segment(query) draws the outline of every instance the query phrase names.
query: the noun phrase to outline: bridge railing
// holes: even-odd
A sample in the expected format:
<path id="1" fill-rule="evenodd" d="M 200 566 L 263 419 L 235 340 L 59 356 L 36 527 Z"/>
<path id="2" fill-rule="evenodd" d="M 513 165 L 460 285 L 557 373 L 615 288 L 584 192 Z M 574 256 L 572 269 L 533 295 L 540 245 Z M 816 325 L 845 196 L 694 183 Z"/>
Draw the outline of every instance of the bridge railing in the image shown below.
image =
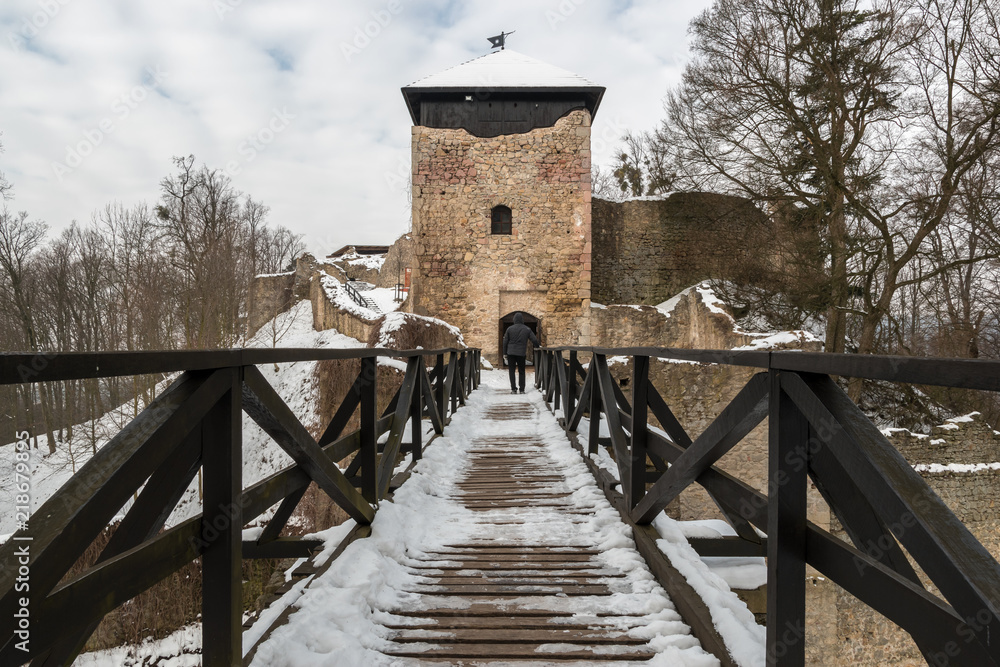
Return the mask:
<path id="1" fill-rule="evenodd" d="M 0 353 L 0 384 L 181 372 L 179 376 L 38 509 L 0 549 L 0 616 L 7 631 L 0 633 L 0 664 L 62 665 L 72 662 L 105 614 L 200 557 L 203 567 L 203 665 L 242 665 L 242 599 L 241 568 L 243 559 L 304 557 L 323 544 L 313 539 L 278 537 L 313 480 L 365 531 L 388 491 L 408 421 L 412 427 L 407 449 L 415 462 L 421 456 L 424 417 L 429 418 L 436 435 L 479 382 L 480 350 L 468 349 L 401 351 L 389 350 L 239 349 L 220 351 L 157 352 L 38 355 Z M 286 362 L 360 359 L 360 372 L 319 439 L 314 439 L 256 366 Z M 296 463 L 245 488 L 242 478 L 242 415 L 245 411 Z M 406 360 L 403 382 L 383 413 L 377 411 L 377 364 L 380 356 Z M 165 522 L 200 469 L 203 475 L 203 513 L 164 530 Z M 68 571 L 131 498 L 135 499 L 94 565 L 65 582 Z M 277 504 L 277 510 L 255 541 L 243 541 L 242 527 Z M 360 428 L 348 433 L 343 432 L 356 411 L 360 414 Z M 335 463 L 352 454 L 356 455 L 345 472 Z"/>
<path id="2" fill-rule="evenodd" d="M 1000 665 L 1000 565 L 830 376 L 851 377 L 994 391 L 1000 390 L 1000 362 L 794 352 L 688 350 L 684 349 L 551 347 L 541 349 L 535 382 L 572 435 L 587 414 L 590 454 L 607 445 L 616 463 L 628 518 L 637 525 L 647 524 L 687 487 L 696 482 L 705 489 L 738 535 L 717 543 L 713 555 L 765 555 L 767 559 L 767 664 L 804 665 L 806 622 L 806 568 L 808 564 L 909 633 L 930 665 Z M 650 360 L 657 358 L 750 367 L 761 369 L 700 435 L 688 435 L 649 378 Z M 767 417 L 768 421 L 768 479 L 766 495 L 714 465 Z M 843 541 L 807 519 L 806 490 L 812 480 L 851 541 Z M 630 396 L 626 396 L 609 371 L 608 357 L 625 355 L 631 359 Z M 911 558 L 942 596 L 926 589 Z M 610 438 L 600 438 L 600 420 L 605 420 Z M 591 357 L 587 369 L 579 361 L 581 354 Z M 663 430 L 649 428 L 651 415 Z M 647 457 L 656 471 L 647 474 Z"/>

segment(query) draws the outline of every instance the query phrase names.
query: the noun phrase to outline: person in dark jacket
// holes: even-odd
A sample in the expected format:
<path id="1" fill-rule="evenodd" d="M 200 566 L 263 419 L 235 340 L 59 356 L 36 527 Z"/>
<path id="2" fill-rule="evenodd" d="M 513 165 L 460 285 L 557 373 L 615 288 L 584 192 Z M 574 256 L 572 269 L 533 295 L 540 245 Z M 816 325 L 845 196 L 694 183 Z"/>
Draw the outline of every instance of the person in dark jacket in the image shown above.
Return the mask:
<path id="1" fill-rule="evenodd" d="M 528 339 L 532 341 L 533 345 L 538 346 L 539 342 L 534 333 L 524 323 L 523 315 L 519 312 L 514 315 L 514 324 L 506 330 L 503 340 L 503 351 L 508 360 L 509 375 L 512 393 L 518 393 L 518 389 L 523 395 L 525 388 L 525 365 Z M 515 366 L 518 370 L 519 387 L 515 385 Z"/>

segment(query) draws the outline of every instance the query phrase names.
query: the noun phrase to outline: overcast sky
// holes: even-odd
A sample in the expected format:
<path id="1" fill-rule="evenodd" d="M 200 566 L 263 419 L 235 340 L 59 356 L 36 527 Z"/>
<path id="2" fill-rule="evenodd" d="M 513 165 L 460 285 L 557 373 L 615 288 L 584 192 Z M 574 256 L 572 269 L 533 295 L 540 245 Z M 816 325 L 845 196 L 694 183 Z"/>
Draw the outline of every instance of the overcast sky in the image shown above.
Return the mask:
<path id="1" fill-rule="evenodd" d="M 172 171 L 171 156 L 194 154 L 200 163 L 230 172 L 235 187 L 270 206 L 270 220 L 303 234 L 311 251 L 325 254 L 347 244 L 388 244 L 408 228 L 407 182 L 411 123 L 399 87 L 490 51 L 487 36 L 516 29 L 507 46 L 529 56 L 569 70 L 608 88 L 593 127 L 594 162 L 607 166 L 619 137 L 628 129 L 649 129 L 661 118 L 663 93 L 677 81 L 687 57 L 687 24 L 710 0 L 524 0 L 323 2 L 315 0 L 1 0 L 0 27 L 0 169 L 15 186 L 11 209 L 26 210 L 58 231 L 74 219 L 84 221 L 110 201 L 155 203 L 160 180 Z"/>

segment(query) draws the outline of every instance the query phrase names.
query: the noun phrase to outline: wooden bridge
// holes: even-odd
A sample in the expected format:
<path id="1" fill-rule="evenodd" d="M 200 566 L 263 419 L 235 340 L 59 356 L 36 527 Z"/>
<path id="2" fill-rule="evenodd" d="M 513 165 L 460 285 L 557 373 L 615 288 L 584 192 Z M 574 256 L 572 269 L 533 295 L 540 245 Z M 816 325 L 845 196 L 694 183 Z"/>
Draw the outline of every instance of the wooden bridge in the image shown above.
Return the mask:
<path id="1" fill-rule="evenodd" d="M 260 664 L 302 648 L 296 628 L 331 612 L 327 577 L 366 545 L 396 545 L 382 577 L 392 573 L 367 616 L 379 641 L 367 649 L 399 664 L 455 664 L 644 662 L 659 651 L 682 651 L 730 666 L 742 661 L 689 581 L 660 549 L 653 521 L 683 489 L 696 482 L 707 490 L 738 536 L 697 545 L 703 553 L 768 556 L 766 655 L 768 665 L 803 665 L 805 640 L 788 628 L 805 628 L 806 563 L 909 632 L 930 665 L 1000 665 L 1000 566 L 829 377 L 856 377 L 1000 391 L 1000 363 L 798 353 L 641 349 L 547 348 L 539 351 L 535 393 L 514 397 L 482 385 L 478 350 L 237 350 L 217 352 L 0 355 L 0 384 L 180 371 L 180 376 L 37 511 L 26 526 L 0 548 L 0 617 L 11 619 L 29 609 L 30 641 L 13 624 L 0 649 L 0 665 L 71 663 L 103 615 L 198 558 L 203 570 L 203 665 Z M 651 357 L 760 368 L 758 372 L 705 431 L 693 438 L 685 432 L 648 378 Z M 257 365 L 324 359 L 360 359 L 361 371 L 320 438 L 314 439 L 262 375 Z M 245 558 L 306 558 L 295 575 L 309 579 L 296 590 L 301 597 L 243 647 L 241 561 Z M 355 522 L 337 544 L 280 535 L 312 480 Z M 769 418 L 769 494 L 761 493 L 713 465 L 764 419 Z M 295 465 L 245 488 L 241 476 L 241 415 L 244 411 L 293 458 Z M 806 486 L 812 480 L 851 539 L 843 541 L 806 520 Z M 405 359 L 402 385 L 384 412 L 376 410 L 377 358 Z M 204 479 L 204 514 L 164 529 L 169 514 L 200 469 Z M 66 574 L 120 509 L 135 500 L 95 565 L 70 579 Z M 608 355 L 631 356 L 630 397 L 624 394 L 608 369 Z M 433 502 L 440 512 L 433 526 L 424 526 L 418 513 L 399 524 L 407 503 Z M 276 507 L 256 539 L 244 539 L 243 526 Z M 395 511 L 399 537 L 379 532 Z M 611 454 L 611 470 L 597 462 L 602 447 Z M 432 427 L 434 444 L 425 451 L 424 424 Z M 354 413 L 361 415 L 358 430 L 343 433 Z M 17 584 L 30 573 L 30 592 Z M 335 463 L 354 456 L 345 470 Z M 935 592 L 916 574 L 918 566 Z"/>

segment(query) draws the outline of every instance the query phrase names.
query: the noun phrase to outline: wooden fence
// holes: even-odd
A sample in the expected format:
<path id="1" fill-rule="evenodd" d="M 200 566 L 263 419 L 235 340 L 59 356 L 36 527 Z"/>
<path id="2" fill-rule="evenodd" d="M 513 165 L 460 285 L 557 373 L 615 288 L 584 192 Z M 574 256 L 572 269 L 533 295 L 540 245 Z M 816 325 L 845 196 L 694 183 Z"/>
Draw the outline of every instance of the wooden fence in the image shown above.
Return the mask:
<path id="1" fill-rule="evenodd" d="M 540 349 L 536 382 L 572 437 L 587 414 L 590 453 L 606 445 L 617 463 L 626 519 L 640 527 L 648 523 L 693 482 L 704 487 L 738 535 L 724 540 L 698 540 L 702 555 L 767 555 L 767 664 L 785 666 L 805 664 L 806 568 L 808 564 L 909 633 L 930 665 L 1000 666 L 1000 565 L 830 376 L 853 377 L 994 391 L 1000 390 L 1000 362 L 792 352 L 684 350 L 680 349 L 555 347 Z M 654 357 L 761 369 L 699 436 L 687 434 L 649 378 L 650 362 Z M 714 465 L 766 417 L 768 421 L 768 494 L 764 494 Z M 806 519 L 806 489 L 811 479 L 850 539 L 848 543 Z M 626 396 L 609 372 L 608 357 L 625 355 L 631 359 L 630 397 Z M 911 557 L 943 597 L 926 589 Z M 605 420 L 610 438 L 600 438 L 600 420 Z M 586 370 L 580 362 L 581 354 L 591 359 Z M 651 415 L 663 429 L 649 428 Z"/>
<path id="2" fill-rule="evenodd" d="M 452 414 L 479 384 L 480 350 L 399 351 L 389 350 L 247 349 L 216 351 L 37 355 L 0 353 L 0 384 L 180 372 L 179 376 L 32 515 L 24 527 L 0 547 L 0 618 L 15 620 L 1 636 L 0 665 L 64 665 L 73 661 L 105 614 L 198 558 L 202 564 L 203 665 L 228 666 L 242 664 L 242 599 L 241 568 L 243 559 L 304 557 L 322 544 L 316 540 L 278 537 L 313 480 L 360 525 L 354 535 L 363 536 L 387 492 L 399 454 L 405 449 L 415 462 L 421 456 L 424 417 L 439 435 Z M 360 359 L 360 372 L 320 438 L 314 439 L 258 369 L 259 365 L 299 361 Z M 296 463 L 245 488 L 242 478 L 242 415 L 245 411 Z M 406 359 L 403 383 L 382 415 L 376 410 L 377 364 L 380 356 Z M 128 501 L 135 499 L 94 566 L 65 582 L 67 573 Z M 203 474 L 203 513 L 164 530 L 165 522 L 200 469 Z M 276 504 L 276 511 L 256 540 L 243 541 L 242 527 Z M 355 412 L 360 412 L 360 428 L 345 434 L 344 429 Z M 18 615 L 30 614 L 29 630 L 19 636 Z M 355 454 L 346 472 L 335 463 Z M 409 443 L 403 443 L 407 421 L 411 424 Z"/>

